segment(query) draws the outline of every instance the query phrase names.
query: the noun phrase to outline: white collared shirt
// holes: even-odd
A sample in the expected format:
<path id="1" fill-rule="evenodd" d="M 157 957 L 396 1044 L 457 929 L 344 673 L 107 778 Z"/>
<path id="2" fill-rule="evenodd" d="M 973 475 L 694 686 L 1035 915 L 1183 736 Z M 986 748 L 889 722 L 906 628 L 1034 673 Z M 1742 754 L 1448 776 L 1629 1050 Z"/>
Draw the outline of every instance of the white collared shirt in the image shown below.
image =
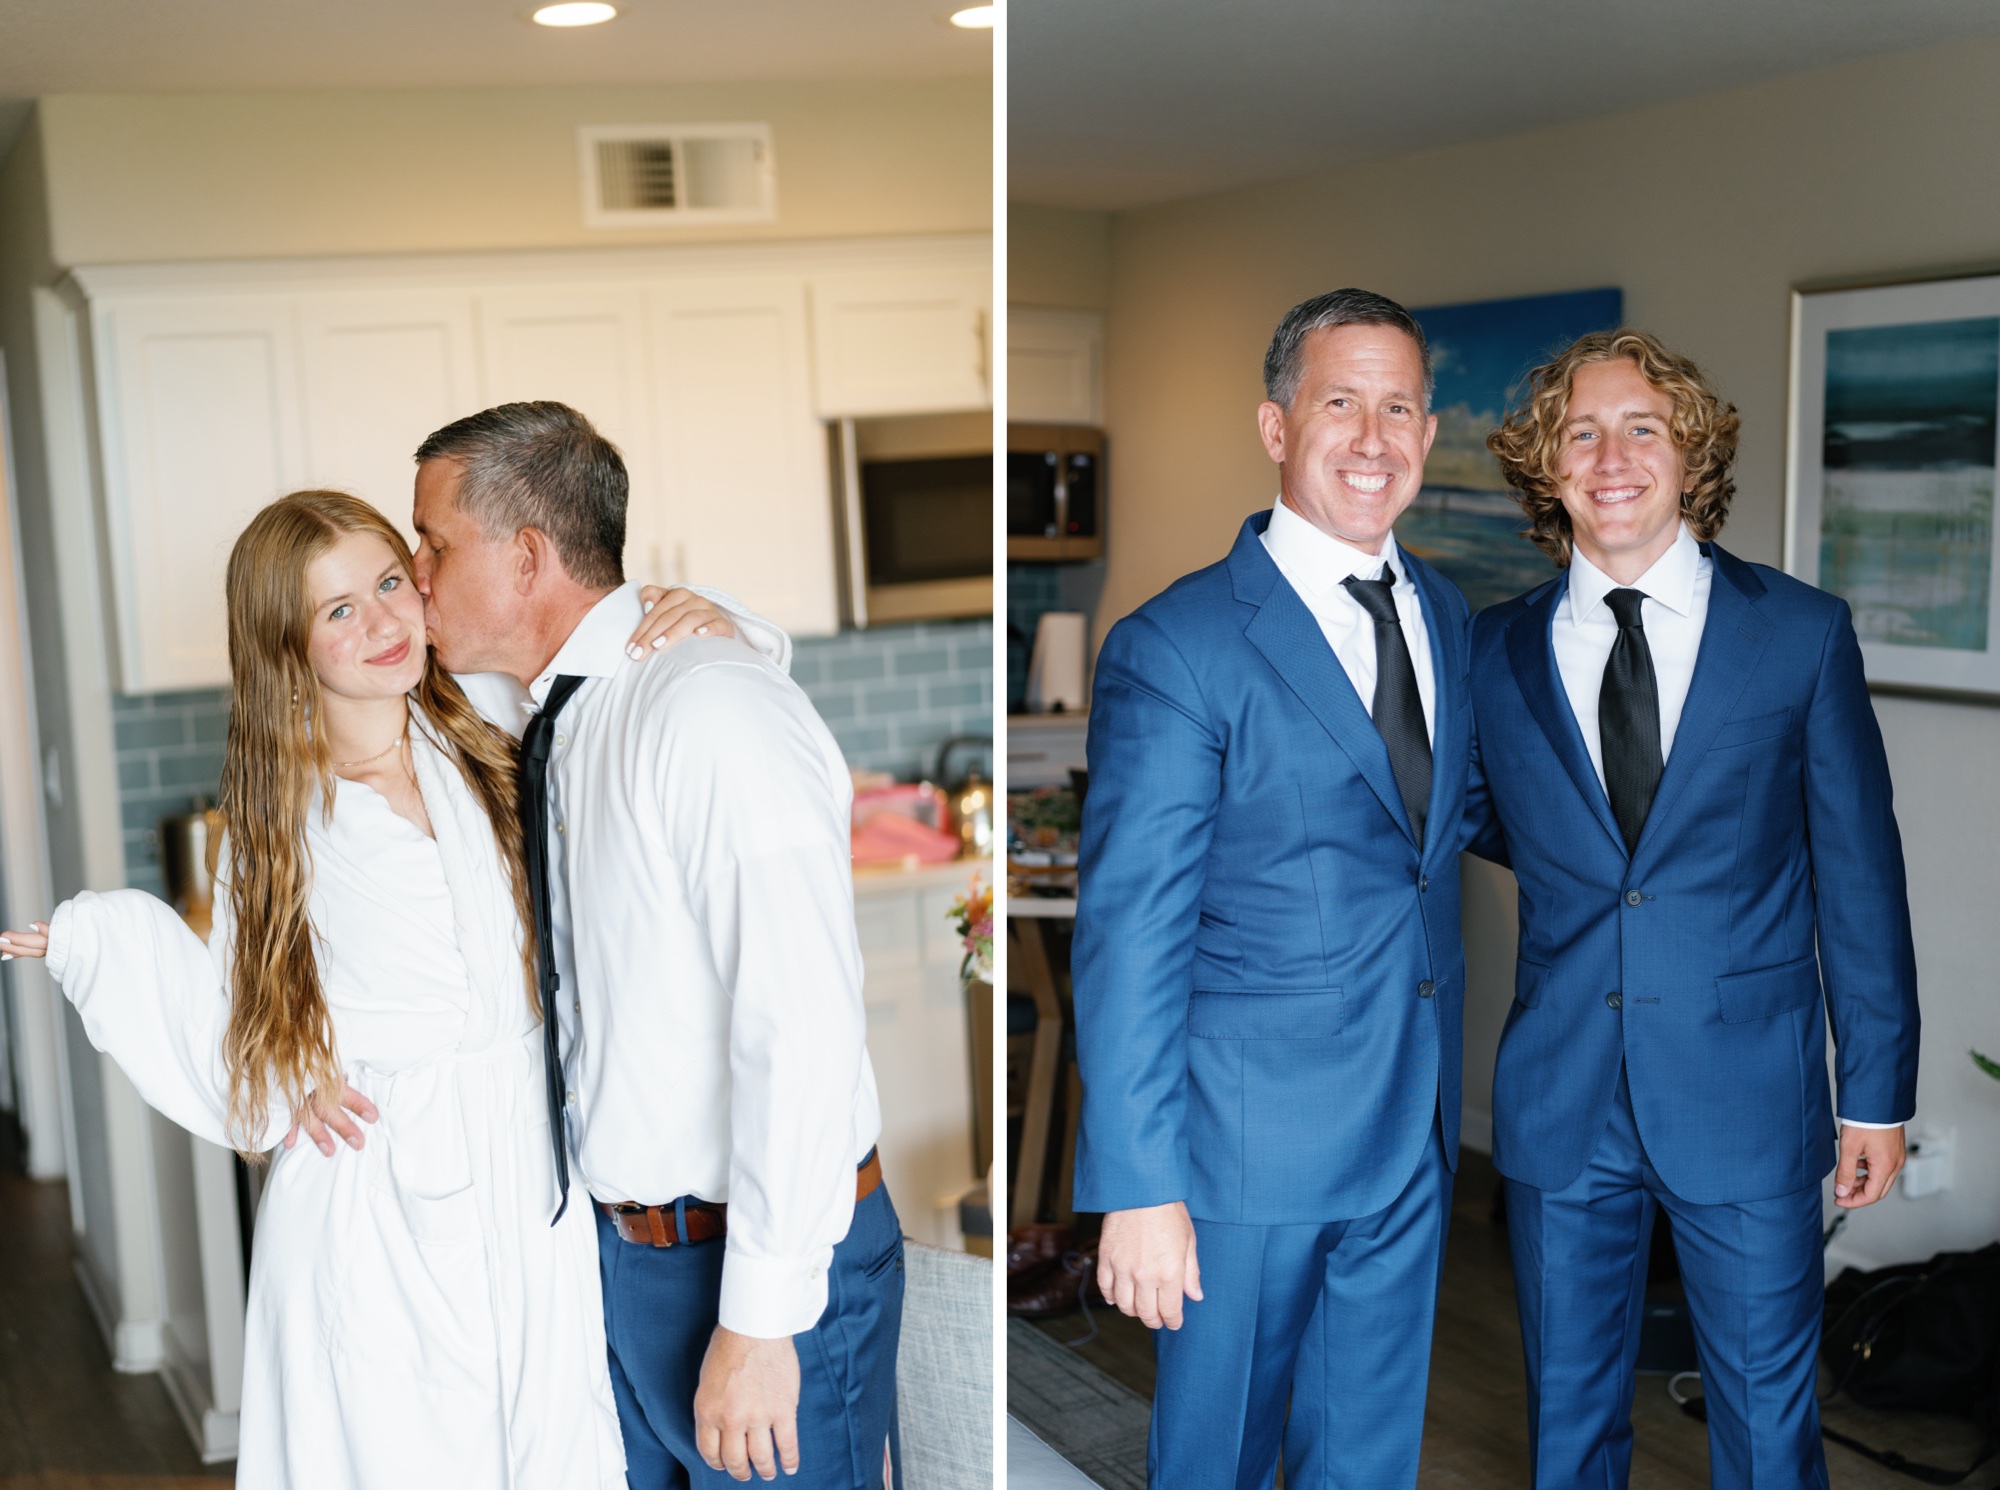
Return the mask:
<path id="1" fill-rule="evenodd" d="M 808 1331 L 824 1311 L 832 1250 L 851 1224 L 858 1166 L 880 1135 L 879 1105 L 866 1047 L 849 844 L 851 780 L 838 746 L 801 690 L 770 660 L 735 638 L 690 638 L 635 664 L 623 651 L 642 614 L 635 584 L 606 595 L 577 627 L 504 724 L 518 735 L 559 674 L 585 678 L 558 717 L 549 768 L 553 940 L 571 1130 L 579 1172 L 596 1199 L 656 1205 L 686 1195 L 730 1205 L 719 1321 L 734 1332 L 771 1339 Z M 477 704 L 504 697 L 480 679 Z"/>
<path id="2" fill-rule="evenodd" d="M 1659 703 L 1662 762 L 1668 759 L 1692 679 L 1704 628 L 1714 565 L 1682 522 L 1674 542 L 1635 583 L 1621 587 L 1577 550 L 1573 548 L 1567 594 L 1552 623 L 1553 641 L 1558 671 L 1601 787 L 1604 783 L 1599 707 L 1603 676 L 1618 635 L 1617 620 L 1604 598 L 1615 588 L 1630 588 L 1642 591 L 1641 618 L 1654 666 Z"/>
<path id="3" fill-rule="evenodd" d="M 1641 618 L 1654 666 L 1660 711 L 1660 734 L 1663 766 L 1669 756 L 1692 681 L 1706 619 L 1715 566 L 1683 522 L 1672 545 L 1630 588 L 1642 591 Z M 1557 664 L 1567 697 L 1601 786 L 1605 783 L 1598 710 L 1603 678 L 1618 632 L 1617 620 L 1603 597 L 1619 585 L 1573 548 L 1567 594 L 1554 619 L 1552 636 Z M 1841 1121 L 1845 1127 L 1890 1128 L 1902 1125 Z"/>
<path id="4" fill-rule="evenodd" d="M 1283 502 L 1282 496 L 1273 507 L 1271 521 L 1261 538 L 1270 557 L 1310 611 L 1372 719 L 1377 670 L 1374 622 L 1342 582 L 1350 576 L 1380 580 L 1385 562 L 1394 567 L 1397 576 L 1391 592 L 1411 656 L 1428 732 L 1435 740 L 1435 686 L 1428 633 L 1417 588 L 1391 534 L 1385 538 L 1381 554 L 1368 554 L 1327 534 Z"/>

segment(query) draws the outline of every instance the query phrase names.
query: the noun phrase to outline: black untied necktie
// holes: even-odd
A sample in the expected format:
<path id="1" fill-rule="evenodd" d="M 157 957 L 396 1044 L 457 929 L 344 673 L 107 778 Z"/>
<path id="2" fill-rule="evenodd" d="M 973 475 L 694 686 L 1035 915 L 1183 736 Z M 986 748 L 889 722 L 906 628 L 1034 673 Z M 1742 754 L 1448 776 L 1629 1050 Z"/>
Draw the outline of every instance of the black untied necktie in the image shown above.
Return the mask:
<path id="1" fill-rule="evenodd" d="M 1372 581 L 1351 575 L 1342 583 L 1373 620 L 1376 645 L 1376 677 L 1372 717 L 1386 745 L 1392 769 L 1418 845 L 1423 845 L 1433 769 L 1432 751 L 1415 670 L 1392 592 L 1396 579 L 1394 569 L 1385 563 L 1381 578 Z"/>
<path id="2" fill-rule="evenodd" d="M 556 997 L 560 984 L 554 961 L 548 842 L 547 768 L 557 716 L 584 679 L 571 675 L 559 675 L 552 684 L 538 713 L 530 720 L 521 743 L 517 791 L 524 860 L 530 895 L 536 943 L 536 983 L 543 1020 L 546 1091 L 559 1203 L 552 1225 L 564 1215 L 568 1198 L 569 1172 L 565 1120 L 565 1078 L 562 1063 Z"/>
<path id="3" fill-rule="evenodd" d="M 1630 854 L 1635 852 L 1663 771 L 1660 712 L 1656 674 L 1641 616 L 1644 593 L 1633 588 L 1612 589 L 1604 599 L 1616 618 L 1619 631 L 1604 672 L 1599 701 L 1600 742 L 1607 795 Z"/>

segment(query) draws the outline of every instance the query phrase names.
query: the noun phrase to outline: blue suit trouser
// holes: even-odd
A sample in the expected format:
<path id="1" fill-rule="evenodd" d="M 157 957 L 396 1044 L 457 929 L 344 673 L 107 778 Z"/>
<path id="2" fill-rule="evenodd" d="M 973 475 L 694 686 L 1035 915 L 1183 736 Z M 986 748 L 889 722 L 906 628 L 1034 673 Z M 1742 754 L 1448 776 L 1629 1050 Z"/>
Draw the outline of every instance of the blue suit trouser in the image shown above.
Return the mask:
<path id="1" fill-rule="evenodd" d="M 1823 1300 L 1820 1186 L 1771 1199 L 1709 1206 L 1687 1202 L 1668 1189 L 1647 1160 L 1622 1069 L 1611 1118 L 1581 1176 L 1557 1192 L 1507 1181 L 1506 1209 L 1527 1369 L 1532 1481 L 1537 1490 L 1621 1490 L 1628 1483 L 1633 1441 L 1630 1417 L 1650 1243 L 1656 1206 L 1668 1215 L 1695 1331 L 1709 1430 L 1711 1484 L 1718 1490 L 1826 1489 L 1828 1481 L 1814 1392 Z"/>
<path id="2" fill-rule="evenodd" d="M 1402 1194 L 1375 1214 L 1347 1221 L 1265 1226 L 1194 1221 L 1203 1301 L 1185 1303 L 1183 1328 L 1154 1332 L 1158 1370 L 1149 1447 L 1149 1484 L 1162 1490 L 1220 1487 L 1265 1490 L 1272 1485 L 1282 1440 L 1288 1490 L 1394 1490 L 1416 1484 L 1433 1324 L 1453 1177 L 1434 1118 L 1432 1133 Z"/>
<path id="3" fill-rule="evenodd" d="M 833 1251 L 827 1308 L 813 1330 L 794 1336 L 802 1385 L 797 1420 L 801 1462 L 798 1474 L 779 1478 L 797 1490 L 872 1490 L 902 1483 L 896 1427 L 896 1358 L 903 1299 L 903 1239 L 885 1186 L 858 1202 L 849 1232 Z M 693 1402 L 707 1345 L 718 1320 L 724 1241 L 658 1248 L 621 1241 L 600 1209 L 596 1212 L 610 1370 L 632 1490 L 715 1490 L 740 1484 L 725 1472 L 708 1469 L 694 1445 Z"/>

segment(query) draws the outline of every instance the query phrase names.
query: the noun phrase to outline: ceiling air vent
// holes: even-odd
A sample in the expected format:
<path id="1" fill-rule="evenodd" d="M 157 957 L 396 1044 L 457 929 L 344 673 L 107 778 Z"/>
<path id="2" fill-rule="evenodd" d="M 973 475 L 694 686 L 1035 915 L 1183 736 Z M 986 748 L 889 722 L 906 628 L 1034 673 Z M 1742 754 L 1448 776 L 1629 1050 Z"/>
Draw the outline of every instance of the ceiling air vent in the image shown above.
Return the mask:
<path id="1" fill-rule="evenodd" d="M 579 130 L 586 226 L 596 228 L 654 227 L 767 221 L 776 218 L 774 167 L 770 126 L 763 124 L 587 126 Z"/>

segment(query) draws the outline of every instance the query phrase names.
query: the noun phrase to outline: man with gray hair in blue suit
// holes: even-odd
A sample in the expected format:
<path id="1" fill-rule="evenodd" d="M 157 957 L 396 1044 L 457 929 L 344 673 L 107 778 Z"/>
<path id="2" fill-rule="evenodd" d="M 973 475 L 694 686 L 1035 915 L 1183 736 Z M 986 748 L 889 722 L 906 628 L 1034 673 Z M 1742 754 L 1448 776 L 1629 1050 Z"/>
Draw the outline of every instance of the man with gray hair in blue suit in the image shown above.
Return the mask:
<path id="1" fill-rule="evenodd" d="M 1397 546 L 1391 527 L 1417 492 L 1434 431 L 1428 346 L 1409 312 L 1378 295 L 1349 288 L 1306 301 L 1285 316 L 1267 354 L 1259 433 L 1281 476 L 1278 502 L 1248 518 L 1224 560 L 1182 579 L 1112 628 L 1099 659 L 1091 714 L 1074 973 L 1083 1104 L 1075 1187 L 1077 1209 L 1105 1212 L 1098 1279 L 1108 1298 L 1156 1330 L 1158 1372 L 1149 1457 L 1153 1485 L 1267 1487 L 1283 1444 L 1288 1484 L 1375 1490 L 1415 1485 L 1435 1302 L 1459 1127 L 1463 975 L 1457 859 L 1470 741 L 1465 602 L 1454 586 Z"/>

